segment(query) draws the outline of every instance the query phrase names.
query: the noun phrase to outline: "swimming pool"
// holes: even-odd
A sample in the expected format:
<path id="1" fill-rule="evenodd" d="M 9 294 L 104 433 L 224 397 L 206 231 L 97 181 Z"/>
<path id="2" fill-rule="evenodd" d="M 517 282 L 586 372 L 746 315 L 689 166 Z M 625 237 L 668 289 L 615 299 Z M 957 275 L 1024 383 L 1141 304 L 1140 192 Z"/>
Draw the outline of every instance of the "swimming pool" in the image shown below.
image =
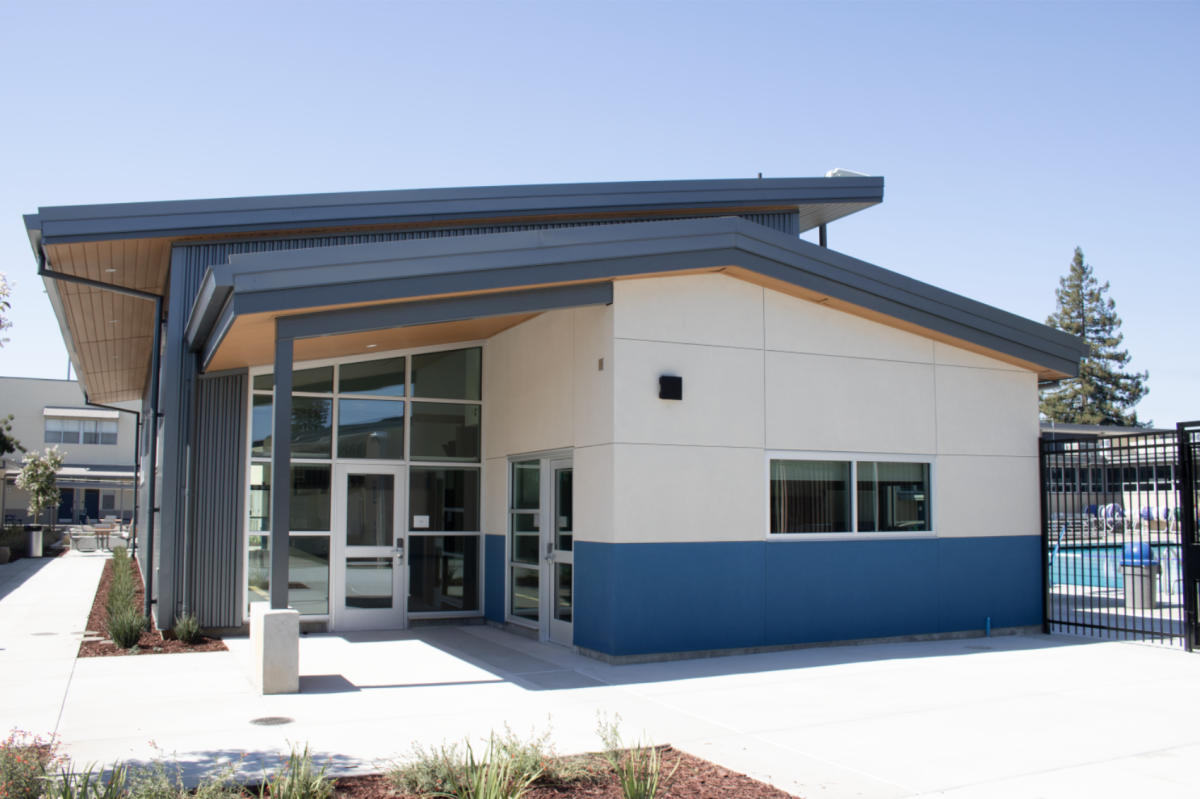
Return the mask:
<path id="1" fill-rule="evenodd" d="M 1051 553 L 1050 585 L 1065 585 L 1101 588 L 1122 589 L 1124 585 L 1120 565 L 1123 547 L 1065 547 Z M 1159 578 L 1160 591 L 1170 593 L 1181 573 L 1180 546 L 1151 546 L 1151 550 L 1161 563 L 1162 572 Z"/>

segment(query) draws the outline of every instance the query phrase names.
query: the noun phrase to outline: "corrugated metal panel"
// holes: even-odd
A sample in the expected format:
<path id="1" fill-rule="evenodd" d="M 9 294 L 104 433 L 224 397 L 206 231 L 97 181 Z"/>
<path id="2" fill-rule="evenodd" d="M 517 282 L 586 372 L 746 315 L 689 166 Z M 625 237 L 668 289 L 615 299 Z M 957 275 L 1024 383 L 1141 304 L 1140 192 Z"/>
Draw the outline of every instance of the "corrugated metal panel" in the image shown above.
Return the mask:
<path id="1" fill-rule="evenodd" d="M 664 220 L 647 218 L 500 226 L 382 232 L 365 234 L 249 241 L 238 241 L 188 246 L 186 288 L 189 308 L 197 293 L 205 271 L 211 265 L 225 263 L 229 255 L 364 244 L 541 230 L 631 224 Z M 790 235 L 799 235 L 799 212 L 791 211 L 740 215 L 741 218 Z M 669 217 L 673 219 L 691 219 L 704 217 Z"/>
<path id="2" fill-rule="evenodd" d="M 247 378 L 244 374 L 199 380 L 196 410 L 198 414 L 194 525 L 190 538 L 190 609 L 196 613 L 202 627 L 236 627 L 242 624 L 242 612 L 239 600 L 242 580 L 242 528 L 244 491 Z"/>

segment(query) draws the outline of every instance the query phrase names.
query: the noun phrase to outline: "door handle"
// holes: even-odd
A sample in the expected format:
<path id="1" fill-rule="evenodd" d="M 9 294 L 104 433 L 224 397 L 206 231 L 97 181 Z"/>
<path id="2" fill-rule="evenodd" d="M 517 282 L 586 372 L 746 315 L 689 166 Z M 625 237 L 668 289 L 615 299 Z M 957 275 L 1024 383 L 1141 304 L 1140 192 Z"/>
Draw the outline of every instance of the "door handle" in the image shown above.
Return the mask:
<path id="1" fill-rule="evenodd" d="M 548 562 L 554 562 L 554 545 L 552 541 L 546 543 L 546 553 L 545 560 Z"/>

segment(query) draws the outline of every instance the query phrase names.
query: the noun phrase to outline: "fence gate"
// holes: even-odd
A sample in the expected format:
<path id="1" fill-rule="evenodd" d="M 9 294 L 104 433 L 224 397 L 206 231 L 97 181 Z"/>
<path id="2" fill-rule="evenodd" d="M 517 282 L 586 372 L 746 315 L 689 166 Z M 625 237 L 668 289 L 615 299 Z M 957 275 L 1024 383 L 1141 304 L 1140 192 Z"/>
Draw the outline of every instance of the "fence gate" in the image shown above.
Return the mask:
<path id="1" fill-rule="evenodd" d="M 1184 568 L 1185 616 L 1185 645 L 1190 652 L 1200 647 L 1200 530 L 1200 503 L 1198 499 L 1200 488 L 1200 422 L 1178 424 L 1179 457 L 1181 477 L 1180 483 L 1182 524 L 1181 529 Z"/>
<path id="2" fill-rule="evenodd" d="M 1192 649 L 1200 645 L 1196 609 L 1200 593 L 1200 540 L 1197 536 L 1197 490 L 1200 486 L 1200 423 L 1180 425 L 1175 433 L 1160 432 L 1090 438 L 1042 438 L 1041 453 L 1045 630 L 1119 640 L 1148 641 Z"/>

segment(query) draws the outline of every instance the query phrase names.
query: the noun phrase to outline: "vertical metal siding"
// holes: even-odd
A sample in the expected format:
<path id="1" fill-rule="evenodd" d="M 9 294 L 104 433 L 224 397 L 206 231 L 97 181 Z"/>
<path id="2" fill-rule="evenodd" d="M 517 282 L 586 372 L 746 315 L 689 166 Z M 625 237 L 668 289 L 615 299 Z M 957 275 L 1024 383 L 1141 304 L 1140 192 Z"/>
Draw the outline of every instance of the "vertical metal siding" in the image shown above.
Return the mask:
<path id="1" fill-rule="evenodd" d="M 244 502 L 247 375 L 232 376 L 199 380 L 196 405 L 197 425 L 194 527 L 189 538 L 188 564 L 191 590 L 189 605 L 203 627 L 238 627 L 242 622 L 240 596 L 243 563 L 241 541 Z"/>

